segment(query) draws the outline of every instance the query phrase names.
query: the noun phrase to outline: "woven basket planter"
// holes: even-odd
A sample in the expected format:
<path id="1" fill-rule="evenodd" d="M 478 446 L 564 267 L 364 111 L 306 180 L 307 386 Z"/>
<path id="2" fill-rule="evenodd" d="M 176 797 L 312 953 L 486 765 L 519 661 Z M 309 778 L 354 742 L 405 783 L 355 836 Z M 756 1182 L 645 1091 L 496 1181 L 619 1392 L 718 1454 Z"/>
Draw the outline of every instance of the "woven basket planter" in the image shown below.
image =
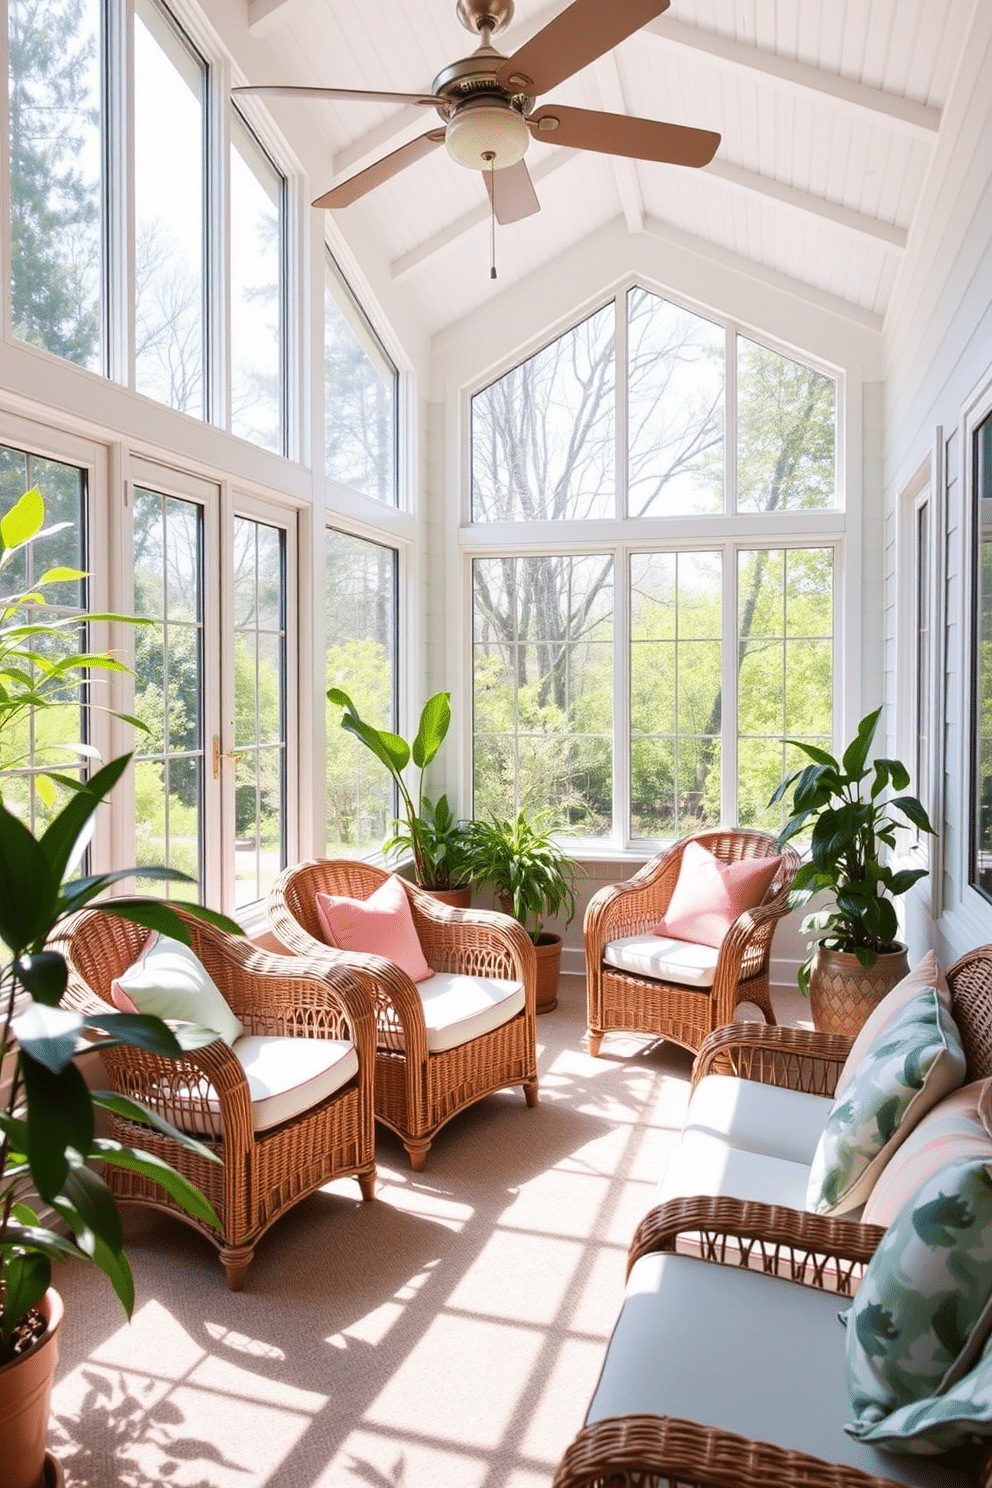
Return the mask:
<path id="1" fill-rule="evenodd" d="M 854 954 L 830 950 L 821 942 L 817 947 L 810 975 L 810 1006 L 814 1026 L 819 1032 L 839 1033 L 854 1036 L 859 1032 L 870 1012 L 909 971 L 906 947 L 901 946 L 895 952 L 879 955 L 872 968 L 864 969 Z"/>

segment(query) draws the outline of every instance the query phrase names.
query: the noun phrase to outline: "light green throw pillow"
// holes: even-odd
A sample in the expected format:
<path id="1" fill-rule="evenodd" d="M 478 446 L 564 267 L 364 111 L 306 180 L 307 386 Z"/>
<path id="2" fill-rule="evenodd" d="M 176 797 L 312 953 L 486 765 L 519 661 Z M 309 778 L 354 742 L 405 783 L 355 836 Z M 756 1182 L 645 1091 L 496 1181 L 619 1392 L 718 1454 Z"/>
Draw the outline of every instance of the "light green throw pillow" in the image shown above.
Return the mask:
<path id="1" fill-rule="evenodd" d="M 111 996 L 116 1006 L 124 1011 L 136 1011 L 169 1020 L 191 1022 L 214 1031 L 230 1046 L 243 1033 L 243 1026 L 192 949 L 175 939 L 152 932 L 137 961 L 111 983 Z"/>
<path id="2" fill-rule="evenodd" d="M 963 1084 L 967 1065 L 958 1030 L 935 988 L 928 988 L 907 1003 L 875 1040 L 834 1101 L 811 1166 L 807 1191 L 807 1209 L 824 1214 L 845 1214 L 861 1209 L 889 1156 L 921 1119 L 942 1097 Z"/>
<path id="3" fill-rule="evenodd" d="M 873 1257 L 846 1317 L 848 1383 L 856 1420 L 846 1428 L 852 1436 L 907 1452 L 937 1452 L 962 1443 L 979 1421 L 992 1433 L 992 1361 L 987 1344 L 992 1323 L 992 1161 L 972 1160 L 949 1165 L 930 1177 L 888 1228 Z"/>

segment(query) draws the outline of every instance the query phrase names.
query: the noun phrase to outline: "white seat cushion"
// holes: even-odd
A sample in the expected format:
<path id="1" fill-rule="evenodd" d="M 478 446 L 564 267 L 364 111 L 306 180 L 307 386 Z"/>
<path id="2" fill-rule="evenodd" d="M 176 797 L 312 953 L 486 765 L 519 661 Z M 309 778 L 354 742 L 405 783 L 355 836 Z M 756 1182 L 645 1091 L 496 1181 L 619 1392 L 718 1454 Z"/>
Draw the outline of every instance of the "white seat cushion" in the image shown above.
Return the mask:
<path id="1" fill-rule="evenodd" d="M 721 1075 L 706 1075 L 691 1094 L 684 1126 L 686 1131 L 697 1131 L 721 1138 L 730 1146 L 810 1166 L 832 1106 L 830 1098 L 763 1084 L 757 1080 Z M 800 1207 L 805 1208 L 805 1197 Z"/>
<path id="2" fill-rule="evenodd" d="M 244 1070 L 251 1098 L 253 1131 L 262 1132 L 293 1118 L 318 1105 L 343 1086 L 357 1073 L 359 1065 L 357 1052 L 352 1041 L 286 1036 L 241 1035 L 231 1048 Z M 185 1122 L 182 1111 L 170 1110 L 169 1117 L 186 1130 L 199 1131 L 210 1121 L 197 1122 L 194 1108 Z M 193 1097 L 196 1106 L 205 1105 L 209 1111 L 219 1115 L 220 1103 L 215 1091 L 211 1087 L 204 1096 L 198 1089 Z"/>
<path id="3" fill-rule="evenodd" d="M 524 985 L 520 982 L 453 973 L 436 972 L 429 980 L 417 983 L 416 988 L 423 1005 L 428 1052 L 439 1053 L 474 1039 L 506 1023 L 525 1007 Z"/>
<path id="4" fill-rule="evenodd" d="M 965 1470 L 950 1468 L 939 1458 L 898 1456 L 855 1441 L 843 1429 L 853 1419 L 845 1361 L 845 1333 L 837 1312 L 847 1304 L 835 1294 L 752 1271 L 721 1265 L 678 1254 L 643 1256 L 634 1266 L 586 1421 L 640 1413 L 686 1418 L 920 1488 L 963 1488 L 970 1481 Z"/>
<path id="5" fill-rule="evenodd" d="M 682 940 L 646 933 L 608 942 L 603 949 L 603 961 L 619 970 L 704 990 L 712 987 L 719 952 L 716 948 Z"/>
<path id="6" fill-rule="evenodd" d="M 700 1195 L 723 1196 L 781 1205 L 800 1210 L 805 1210 L 809 1170 L 808 1164 L 792 1162 L 780 1157 L 744 1151 L 731 1147 L 718 1138 L 699 1132 L 686 1132 L 671 1152 L 654 1200 L 657 1205 L 669 1199 Z"/>

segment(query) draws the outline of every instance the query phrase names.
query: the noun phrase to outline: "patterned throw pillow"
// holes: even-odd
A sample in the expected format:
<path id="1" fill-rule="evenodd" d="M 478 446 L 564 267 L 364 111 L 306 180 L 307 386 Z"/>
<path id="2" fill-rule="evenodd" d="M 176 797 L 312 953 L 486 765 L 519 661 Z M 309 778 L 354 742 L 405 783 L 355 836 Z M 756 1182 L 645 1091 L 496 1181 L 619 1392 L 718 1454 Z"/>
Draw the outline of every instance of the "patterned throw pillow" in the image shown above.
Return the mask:
<path id="1" fill-rule="evenodd" d="M 869 1014 L 854 1040 L 836 1084 L 836 1094 L 840 1095 L 854 1074 L 872 1045 L 898 1015 L 906 1004 L 931 987 L 935 987 L 942 1002 L 949 1011 L 952 1007 L 952 997 L 943 971 L 934 952 L 930 950 L 926 952 L 908 974 L 890 990 Z"/>
<path id="2" fill-rule="evenodd" d="M 933 1173 L 951 1164 L 968 1159 L 992 1161 L 992 1078 L 972 1082 L 944 1097 L 919 1123 L 888 1161 L 879 1176 L 864 1206 L 860 1221 L 887 1228 Z"/>
<path id="3" fill-rule="evenodd" d="M 992 1160 L 956 1162 L 933 1175 L 901 1212 L 880 1241 L 846 1317 L 848 1386 L 857 1420 L 846 1427 L 850 1435 L 910 1452 L 940 1451 L 965 1439 L 978 1414 L 992 1432 L 992 1363 L 986 1346 L 992 1324 Z M 935 1437 L 930 1426 L 941 1428 Z"/>
<path id="4" fill-rule="evenodd" d="M 927 989 L 906 1004 L 871 1046 L 864 1059 L 835 1100 L 811 1165 L 806 1205 L 813 1212 L 844 1215 L 862 1207 L 890 1155 L 929 1109 L 963 1082 L 966 1071 L 965 1057 L 958 1030 L 934 987 Z"/>

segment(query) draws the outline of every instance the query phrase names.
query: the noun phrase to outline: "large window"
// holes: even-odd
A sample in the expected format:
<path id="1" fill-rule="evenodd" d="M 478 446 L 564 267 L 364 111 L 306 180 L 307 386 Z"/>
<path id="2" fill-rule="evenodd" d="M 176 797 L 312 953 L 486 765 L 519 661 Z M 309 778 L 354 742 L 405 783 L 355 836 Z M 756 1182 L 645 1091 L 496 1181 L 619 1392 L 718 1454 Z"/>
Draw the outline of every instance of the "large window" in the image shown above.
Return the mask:
<path id="1" fill-rule="evenodd" d="M 972 434 L 973 527 L 974 533 L 974 697 L 973 701 L 972 818 L 969 881 L 987 898 L 992 900 L 992 413 L 988 413 Z"/>
<path id="2" fill-rule="evenodd" d="M 326 534 L 325 636 L 326 640 L 325 687 L 338 686 L 350 695 L 361 716 L 380 729 L 395 729 L 396 717 L 397 556 L 395 550 L 330 528 Z M 341 709 L 328 704 L 326 718 L 326 851 L 329 856 L 359 856 L 380 849 L 397 809 L 389 774 L 361 743 L 340 727 Z"/>
<path id="3" fill-rule="evenodd" d="M 104 292 L 105 260 L 101 216 L 103 189 L 104 130 L 101 91 L 101 0 L 8 0 L 10 248 L 9 262 L 12 330 L 18 338 L 95 371 L 104 371 Z"/>
<path id="4" fill-rule="evenodd" d="M 626 840 L 665 839 L 726 820 L 774 828 L 780 824 L 766 802 L 792 760 L 787 738 L 830 745 L 834 729 L 834 551 L 843 534 L 837 479 L 836 383 L 829 375 L 640 288 L 632 288 L 475 395 L 471 407 L 471 504 L 480 551 L 473 558 L 474 810 L 550 804 L 560 822 L 587 836 Z M 810 514 L 836 512 L 828 541 Z M 614 519 L 609 544 L 584 523 Z M 534 523 L 560 523 L 553 548 Z"/>
<path id="5" fill-rule="evenodd" d="M 325 267 L 324 316 L 324 359 L 325 473 L 328 478 L 390 505 L 397 502 L 397 372 L 329 255 Z"/>
<path id="6" fill-rule="evenodd" d="M 231 358 L 231 432 L 278 453 L 286 453 L 286 373 L 285 340 L 286 296 L 285 179 L 237 111 L 231 112 L 230 199 Z"/>

